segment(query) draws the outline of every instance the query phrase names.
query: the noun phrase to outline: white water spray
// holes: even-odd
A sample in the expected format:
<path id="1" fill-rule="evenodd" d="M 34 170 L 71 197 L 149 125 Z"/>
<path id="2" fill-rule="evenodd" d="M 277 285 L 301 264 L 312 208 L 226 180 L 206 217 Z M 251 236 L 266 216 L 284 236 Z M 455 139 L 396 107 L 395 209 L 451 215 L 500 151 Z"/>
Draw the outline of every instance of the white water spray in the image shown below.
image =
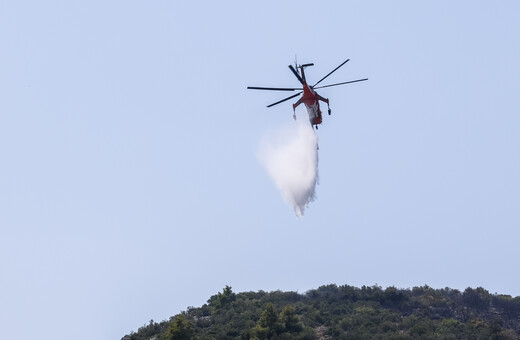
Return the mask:
<path id="1" fill-rule="evenodd" d="M 261 162 L 281 192 L 283 199 L 292 206 L 297 216 L 301 217 L 309 203 L 315 199 L 315 189 L 318 182 L 318 139 L 311 125 L 299 119 L 296 123 L 285 127 L 280 130 L 268 134 L 262 139 L 258 155 Z"/>

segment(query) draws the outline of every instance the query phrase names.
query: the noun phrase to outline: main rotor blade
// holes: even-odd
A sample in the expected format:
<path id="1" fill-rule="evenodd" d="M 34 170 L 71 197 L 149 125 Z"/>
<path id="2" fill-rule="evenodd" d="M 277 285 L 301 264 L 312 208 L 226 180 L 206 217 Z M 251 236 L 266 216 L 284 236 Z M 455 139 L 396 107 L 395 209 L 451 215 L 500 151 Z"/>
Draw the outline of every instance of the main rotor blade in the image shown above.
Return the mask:
<path id="1" fill-rule="evenodd" d="M 304 90 L 301 88 L 281 88 L 263 87 L 247 87 L 247 89 L 264 90 L 282 91 L 287 91 Z"/>
<path id="2" fill-rule="evenodd" d="M 294 68 L 292 65 L 287 66 L 290 68 L 293 73 L 297 78 L 301 84 L 303 84 L 303 80 L 296 70 Z"/>
<path id="3" fill-rule="evenodd" d="M 351 59 L 348 59 L 345 61 L 333 70 L 328 74 L 321 79 L 316 83 L 313 86 L 313 87 L 317 85 L 322 81 L 325 79 L 337 70 Z"/>
<path id="4" fill-rule="evenodd" d="M 361 79 L 350 81 L 339 83 L 333 84 L 322 86 L 317 87 L 313 87 L 313 89 L 317 89 L 329 87 L 341 85 L 352 83 L 363 81 L 365 81 L 369 79 L 367 78 L 363 78 L 365 79 Z"/>
<path id="5" fill-rule="evenodd" d="M 272 104 L 271 104 L 266 107 L 271 107 L 275 105 L 279 104 L 295 97 L 296 97 L 302 93 L 303 92 L 300 92 L 296 94 L 288 97 Z"/>

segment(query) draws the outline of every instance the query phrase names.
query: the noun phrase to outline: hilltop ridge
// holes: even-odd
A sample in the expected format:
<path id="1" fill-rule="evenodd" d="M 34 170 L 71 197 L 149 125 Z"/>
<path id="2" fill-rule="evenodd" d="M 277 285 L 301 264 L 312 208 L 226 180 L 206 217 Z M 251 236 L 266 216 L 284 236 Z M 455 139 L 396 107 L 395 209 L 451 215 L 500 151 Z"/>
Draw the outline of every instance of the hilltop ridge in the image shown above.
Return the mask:
<path id="1" fill-rule="evenodd" d="M 359 288 L 347 285 L 339 286 L 331 284 L 303 293 L 275 291 L 269 293 L 265 291 L 234 293 L 228 285 L 222 291 L 210 297 L 202 307 L 189 307 L 185 311 L 159 323 L 152 321 L 126 336 L 121 340 L 214 339 L 271 339 L 298 339 L 302 340 L 325 339 L 520 339 L 520 297 L 513 297 L 509 295 L 491 294 L 482 287 L 466 289 L 462 292 L 452 288 L 434 289 L 428 286 L 399 289 L 394 287 L 366 286 Z"/>

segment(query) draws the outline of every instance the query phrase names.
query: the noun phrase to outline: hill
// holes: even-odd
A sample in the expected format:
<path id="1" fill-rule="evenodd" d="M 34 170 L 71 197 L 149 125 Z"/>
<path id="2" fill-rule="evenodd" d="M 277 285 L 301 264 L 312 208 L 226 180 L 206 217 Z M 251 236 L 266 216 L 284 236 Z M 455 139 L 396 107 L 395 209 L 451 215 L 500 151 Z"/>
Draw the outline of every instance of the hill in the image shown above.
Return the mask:
<path id="1" fill-rule="evenodd" d="M 137 331 L 125 336 L 121 340 L 219 339 L 271 339 L 299 339 L 303 340 L 322 339 L 520 339 L 520 297 L 492 294 L 482 288 L 468 288 L 463 291 L 448 288 L 436 289 L 426 286 L 403 289 L 392 287 L 384 289 L 379 286 L 361 287 L 326 285 L 302 294 L 294 292 L 246 292 L 235 294 L 228 285 L 219 293 L 210 297 L 206 304 L 198 308 L 192 307 L 168 320 L 157 323 L 152 320 Z"/>

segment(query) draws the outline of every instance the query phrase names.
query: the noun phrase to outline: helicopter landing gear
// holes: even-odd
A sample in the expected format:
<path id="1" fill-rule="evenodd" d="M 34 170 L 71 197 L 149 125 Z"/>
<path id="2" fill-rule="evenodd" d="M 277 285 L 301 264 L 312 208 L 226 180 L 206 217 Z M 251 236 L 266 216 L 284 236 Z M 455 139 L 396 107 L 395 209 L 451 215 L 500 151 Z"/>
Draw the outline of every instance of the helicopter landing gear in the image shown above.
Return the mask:
<path id="1" fill-rule="evenodd" d="M 328 107 L 328 115 L 331 115 L 331 110 L 329 105 L 327 101 Z"/>

